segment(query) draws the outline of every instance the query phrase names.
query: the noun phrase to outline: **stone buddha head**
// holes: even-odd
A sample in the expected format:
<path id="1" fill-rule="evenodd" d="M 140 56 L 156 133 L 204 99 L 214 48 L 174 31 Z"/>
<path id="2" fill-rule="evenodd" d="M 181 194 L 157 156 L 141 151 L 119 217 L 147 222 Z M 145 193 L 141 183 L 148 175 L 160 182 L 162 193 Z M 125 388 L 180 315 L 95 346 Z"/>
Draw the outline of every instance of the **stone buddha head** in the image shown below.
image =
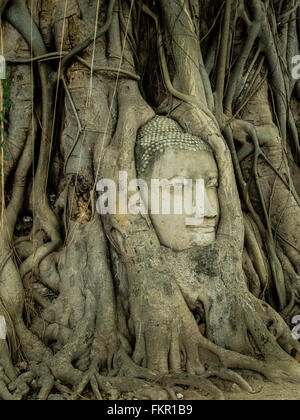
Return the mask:
<path id="1" fill-rule="evenodd" d="M 150 217 L 161 244 L 176 251 L 181 251 L 198 246 L 204 247 L 215 243 L 220 212 L 218 196 L 218 168 L 211 148 L 203 139 L 191 135 L 183 131 L 179 124 L 170 118 L 161 116 L 157 116 L 139 130 L 136 148 L 136 165 L 139 178 L 146 181 L 150 192 L 153 199 L 153 188 L 152 180 L 165 180 L 170 185 L 171 196 L 176 194 L 176 183 L 183 183 L 187 182 L 194 187 L 198 180 L 202 181 L 203 200 L 202 201 L 203 211 L 201 219 L 195 206 L 188 208 L 184 208 L 180 215 L 171 211 L 170 214 L 152 213 L 153 200 L 147 200 Z M 160 210 L 163 198 L 159 193 Z"/>

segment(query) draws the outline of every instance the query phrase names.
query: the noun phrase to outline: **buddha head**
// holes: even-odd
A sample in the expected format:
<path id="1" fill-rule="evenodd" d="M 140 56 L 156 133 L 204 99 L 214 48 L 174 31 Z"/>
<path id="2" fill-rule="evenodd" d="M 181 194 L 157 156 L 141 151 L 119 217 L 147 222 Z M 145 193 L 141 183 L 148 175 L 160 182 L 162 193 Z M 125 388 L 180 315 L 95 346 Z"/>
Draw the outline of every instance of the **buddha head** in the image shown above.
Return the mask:
<path id="1" fill-rule="evenodd" d="M 152 211 L 153 200 L 146 200 L 151 220 L 161 244 L 176 251 L 181 251 L 198 246 L 203 247 L 215 243 L 220 210 L 217 190 L 218 186 L 218 168 L 211 147 L 203 140 L 187 133 L 173 120 L 167 117 L 157 116 L 139 130 L 136 148 L 136 165 L 139 178 L 146 181 L 152 198 L 153 198 L 153 180 L 164 180 L 171 186 L 170 191 L 171 197 L 176 194 L 176 185 L 179 181 L 183 186 L 187 181 L 192 188 L 192 194 L 194 199 L 196 182 L 202 181 L 202 191 L 204 195 L 202 202 L 203 210 L 202 217 L 200 217 L 196 207 L 184 208 L 181 214 L 175 214 L 172 208 L 170 214 L 157 213 Z M 163 195 L 159 193 L 160 210 L 162 206 Z"/>

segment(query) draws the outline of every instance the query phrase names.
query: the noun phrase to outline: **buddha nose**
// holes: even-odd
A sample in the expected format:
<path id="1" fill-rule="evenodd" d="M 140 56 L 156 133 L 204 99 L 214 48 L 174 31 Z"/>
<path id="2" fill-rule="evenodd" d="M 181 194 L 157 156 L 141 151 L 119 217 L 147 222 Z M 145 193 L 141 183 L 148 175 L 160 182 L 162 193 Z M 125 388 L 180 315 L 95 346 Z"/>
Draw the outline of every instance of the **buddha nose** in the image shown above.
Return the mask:
<path id="1" fill-rule="evenodd" d="M 213 208 L 211 204 L 206 191 L 205 190 L 204 208 L 204 217 L 212 219 L 212 218 L 216 218 L 218 215 L 217 211 Z"/>

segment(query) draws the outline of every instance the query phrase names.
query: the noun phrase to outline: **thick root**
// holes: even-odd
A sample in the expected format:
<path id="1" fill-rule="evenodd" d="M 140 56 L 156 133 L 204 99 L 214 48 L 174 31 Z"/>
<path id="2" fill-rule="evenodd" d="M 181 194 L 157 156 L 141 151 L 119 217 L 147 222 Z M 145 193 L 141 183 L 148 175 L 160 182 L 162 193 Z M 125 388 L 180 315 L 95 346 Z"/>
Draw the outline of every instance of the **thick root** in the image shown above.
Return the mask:
<path id="1" fill-rule="evenodd" d="M 10 380 L 14 380 L 16 377 L 16 372 L 11 361 L 11 359 L 8 347 L 6 340 L 4 340 L 0 339 L 0 366 L 4 369 L 4 373 Z"/>

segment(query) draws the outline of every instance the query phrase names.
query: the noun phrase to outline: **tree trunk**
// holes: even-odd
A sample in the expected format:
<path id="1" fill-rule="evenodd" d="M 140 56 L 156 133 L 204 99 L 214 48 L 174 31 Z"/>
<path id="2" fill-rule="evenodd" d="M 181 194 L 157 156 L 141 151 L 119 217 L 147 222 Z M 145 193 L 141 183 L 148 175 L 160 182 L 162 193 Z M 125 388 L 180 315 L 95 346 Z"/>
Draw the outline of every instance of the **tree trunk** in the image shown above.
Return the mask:
<path id="1" fill-rule="evenodd" d="M 294 316 L 300 313 L 299 99 L 299 84 L 292 77 L 292 59 L 299 51 L 299 9 L 294 1 L 226 0 L 220 10 L 218 1 L 196 0 L 108 0 L 104 2 L 77 0 L 11 0 L 0 2 L 2 18 L 1 47 L 9 68 L 1 89 L 1 189 L 0 314 L 6 321 L 7 340 L 0 339 L 0 399 L 25 399 L 37 386 L 40 399 L 48 399 L 54 387 L 67 399 L 77 399 L 90 384 L 97 399 L 122 393 L 139 398 L 173 398 L 175 385 L 189 385 L 208 391 L 214 398 L 223 399 L 223 394 L 208 378 L 216 376 L 235 383 L 248 392 L 252 389 L 234 369 L 258 372 L 270 380 L 300 382 L 300 368 L 294 357 L 300 349 L 290 330 Z M 96 209 L 98 180 L 103 179 L 118 181 L 120 171 L 126 171 L 129 179 L 137 178 L 135 153 L 138 134 L 157 114 L 176 122 L 182 132 L 202 139 L 213 151 L 219 174 L 220 219 L 215 242 L 207 247 L 196 247 L 178 252 L 161 244 L 158 233 L 148 215 L 99 215 Z"/>

